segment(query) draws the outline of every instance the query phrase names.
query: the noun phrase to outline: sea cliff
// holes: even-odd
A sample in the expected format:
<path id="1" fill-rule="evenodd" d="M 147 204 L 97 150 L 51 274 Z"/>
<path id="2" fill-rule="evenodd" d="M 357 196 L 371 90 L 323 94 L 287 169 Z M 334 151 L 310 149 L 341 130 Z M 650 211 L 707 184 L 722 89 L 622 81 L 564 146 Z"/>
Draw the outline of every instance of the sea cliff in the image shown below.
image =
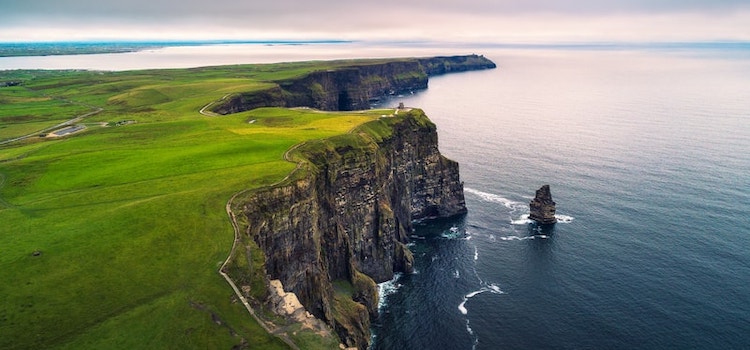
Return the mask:
<path id="1" fill-rule="evenodd" d="M 420 109 L 401 109 L 396 113 L 364 124 L 342 136 L 303 143 L 287 153 L 286 159 L 299 163 L 297 169 L 280 183 L 236 196 L 228 206 L 239 231 L 238 244 L 224 269 L 256 307 L 271 309 L 268 286 L 274 281 L 276 288 L 294 294 L 306 311 L 329 325 L 347 347 L 367 349 L 370 337 L 370 320 L 377 316 L 378 295 L 376 283 L 392 279 L 395 273 L 413 271 L 413 257 L 406 245 L 414 221 L 459 215 L 466 212 L 462 182 L 459 178 L 459 165 L 439 154 L 436 127 Z M 263 106 L 302 106 L 328 110 L 365 109 L 377 97 L 403 91 L 427 88 L 427 76 L 460 71 L 494 68 L 494 64 L 481 55 L 433 58 L 363 61 L 278 82 L 276 86 L 266 90 L 230 96 L 214 104 L 214 113 L 231 113 Z"/>
<path id="2" fill-rule="evenodd" d="M 308 312 L 331 325 L 346 345 L 364 349 L 368 346 L 370 318 L 376 316 L 378 299 L 376 283 L 391 279 L 396 272 L 411 272 L 413 257 L 405 244 L 416 220 L 457 215 L 466 212 L 462 183 L 459 178 L 459 165 L 439 154 L 436 127 L 421 110 L 415 109 L 392 117 L 387 117 L 365 124 L 348 134 L 330 139 L 305 143 L 293 151 L 292 156 L 300 165 L 293 175 L 280 184 L 258 190 L 236 199 L 232 209 L 242 223 L 242 238 L 247 266 L 252 266 L 252 255 L 262 251 L 263 265 L 256 264 L 255 271 L 235 269 L 231 272 L 235 280 L 250 281 L 253 273 L 267 280 L 280 280 L 285 290 L 295 293 Z"/>
<path id="3" fill-rule="evenodd" d="M 308 107 L 330 111 L 336 111 L 368 109 L 371 101 L 385 96 L 427 88 L 429 76 L 465 71 L 496 68 L 495 64 L 483 56 L 477 55 L 454 56 L 388 60 L 361 60 L 353 62 L 342 61 L 334 64 L 331 69 L 315 71 L 302 76 L 274 81 L 274 86 L 264 90 L 233 94 L 213 104 L 209 111 L 221 115 L 250 110 L 261 107 Z"/>

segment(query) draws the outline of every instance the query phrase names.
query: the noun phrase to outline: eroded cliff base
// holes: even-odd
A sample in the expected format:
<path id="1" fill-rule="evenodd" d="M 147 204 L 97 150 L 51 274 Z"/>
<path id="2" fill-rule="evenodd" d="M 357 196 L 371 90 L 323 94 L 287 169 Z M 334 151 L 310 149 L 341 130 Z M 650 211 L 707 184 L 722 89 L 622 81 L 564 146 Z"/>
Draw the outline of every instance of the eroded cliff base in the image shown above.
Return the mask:
<path id="1" fill-rule="evenodd" d="M 301 164 L 297 170 L 282 183 L 236 197 L 231 207 L 242 232 L 241 243 L 226 270 L 242 286 L 246 296 L 258 300 L 267 300 L 269 280 L 279 280 L 285 292 L 292 292 L 308 312 L 332 327 L 346 346 L 364 349 L 368 347 L 370 319 L 377 316 L 377 283 L 391 279 L 395 273 L 412 271 L 413 258 L 406 245 L 414 220 L 458 215 L 467 212 L 457 163 L 439 154 L 436 127 L 421 110 L 415 109 L 392 117 L 386 117 L 364 124 L 345 135 L 328 139 L 308 142 L 298 147 L 291 156 Z"/>

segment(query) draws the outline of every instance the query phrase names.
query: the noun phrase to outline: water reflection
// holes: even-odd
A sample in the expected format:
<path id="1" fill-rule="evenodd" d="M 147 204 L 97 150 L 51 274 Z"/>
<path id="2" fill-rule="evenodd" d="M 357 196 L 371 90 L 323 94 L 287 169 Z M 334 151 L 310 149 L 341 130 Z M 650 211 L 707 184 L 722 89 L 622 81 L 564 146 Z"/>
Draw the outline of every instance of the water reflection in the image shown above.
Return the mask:
<path id="1" fill-rule="evenodd" d="M 364 43 L 317 43 L 292 45 L 274 44 L 233 44 L 167 47 L 127 53 L 105 54 L 18 57 L 0 57 L 0 70 L 25 69 L 76 69 L 110 71 L 174 68 L 186 68 L 225 65 L 303 61 L 360 58 L 407 57 L 455 54 L 455 49 L 440 47 L 396 45 L 376 45 Z"/>

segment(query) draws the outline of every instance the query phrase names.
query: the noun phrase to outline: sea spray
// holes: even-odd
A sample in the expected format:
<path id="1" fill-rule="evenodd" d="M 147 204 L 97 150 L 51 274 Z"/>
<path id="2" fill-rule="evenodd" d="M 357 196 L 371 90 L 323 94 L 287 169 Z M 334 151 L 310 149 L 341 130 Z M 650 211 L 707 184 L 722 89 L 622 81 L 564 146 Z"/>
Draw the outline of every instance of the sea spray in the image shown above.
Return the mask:
<path id="1" fill-rule="evenodd" d="M 379 297 L 378 304 L 378 309 L 379 313 L 387 304 L 388 297 L 396 292 L 401 286 L 398 280 L 402 277 L 402 273 L 396 273 L 392 279 L 378 284 L 378 293 Z"/>

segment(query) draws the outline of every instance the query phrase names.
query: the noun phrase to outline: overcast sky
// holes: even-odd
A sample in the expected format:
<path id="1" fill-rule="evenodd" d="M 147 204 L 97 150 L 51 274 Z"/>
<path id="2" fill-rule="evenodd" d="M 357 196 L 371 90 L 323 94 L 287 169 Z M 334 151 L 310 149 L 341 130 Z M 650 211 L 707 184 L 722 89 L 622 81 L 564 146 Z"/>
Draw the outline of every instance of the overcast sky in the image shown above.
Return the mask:
<path id="1" fill-rule="evenodd" d="M 44 41 L 112 39 L 277 39 L 424 40 L 493 42 L 665 41 L 718 40 L 750 40 L 750 0 L 429 0 L 381 0 L 377 1 L 335 0 L 121 0 L 0 0 L 0 41 Z"/>

